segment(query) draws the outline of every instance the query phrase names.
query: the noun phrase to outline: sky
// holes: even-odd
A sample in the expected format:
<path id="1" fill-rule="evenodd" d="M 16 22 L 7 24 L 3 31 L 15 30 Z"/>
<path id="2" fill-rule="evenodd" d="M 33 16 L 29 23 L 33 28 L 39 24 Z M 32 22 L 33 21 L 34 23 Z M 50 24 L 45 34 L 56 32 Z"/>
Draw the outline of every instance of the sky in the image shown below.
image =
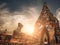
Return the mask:
<path id="1" fill-rule="evenodd" d="M 22 32 L 28 32 L 29 34 L 30 31 L 34 32 L 32 30 L 34 29 L 34 25 L 39 16 L 42 9 L 43 3 L 46 2 L 50 10 L 53 14 L 54 15 L 56 16 L 59 21 L 60 21 L 60 0 L 0 0 L 0 29 L 2 30 L 6 29 L 10 32 L 9 33 L 13 32 L 13 29 L 14 31 L 17 27 L 17 25 L 19 22 L 23 24 L 25 26 L 22 28 Z M 29 28 L 30 28 L 30 29 L 29 30 Z"/>

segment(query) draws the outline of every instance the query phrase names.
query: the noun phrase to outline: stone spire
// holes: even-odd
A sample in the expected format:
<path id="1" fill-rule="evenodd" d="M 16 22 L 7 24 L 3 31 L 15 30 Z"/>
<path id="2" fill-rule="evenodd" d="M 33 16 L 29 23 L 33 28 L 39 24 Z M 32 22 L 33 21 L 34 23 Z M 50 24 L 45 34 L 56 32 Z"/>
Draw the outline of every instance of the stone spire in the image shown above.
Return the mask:
<path id="1" fill-rule="evenodd" d="M 41 13 L 39 18 L 41 18 L 41 16 L 52 17 L 53 15 L 50 11 L 50 9 L 48 7 L 46 2 L 44 2 Z"/>
<path id="2" fill-rule="evenodd" d="M 42 29 L 40 28 L 43 26 L 45 26 L 49 32 L 50 41 L 53 40 L 54 36 L 54 31 L 59 29 L 59 22 L 55 16 L 54 18 L 54 16 L 50 11 L 45 1 L 42 8 L 42 10 L 39 17 L 38 18 L 38 19 L 35 24 L 35 32 L 34 33 L 39 36 L 40 35 L 39 31 L 40 33 Z M 52 34 L 51 35 L 51 33 L 52 33 Z"/>
<path id="3" fill-rule="evenodd" d="M 49 10 L 47 6 L 47 4 L 48 3 L 44 2 L 42 11 L 48 11 Z"/>
<path id="4" fill-rule="evenodd" d="M 53 27 L 59 27 L 59 22 L 56 17 L 53 17 L 55 16 L 51 13 L 49 8 L 48 7 L 46 2 L 44 2 L 41 13 L 36 23 L 38 23 L 38 22 L 44 25 L 50 25 L 51 23 Z M 47 24 L 45 24 L 46 22 Z M 50 24 L 48 24 L 48 23 L 49 23 Z M 57 25 L 56 26 L 56 24 L 57 24 Z"/>

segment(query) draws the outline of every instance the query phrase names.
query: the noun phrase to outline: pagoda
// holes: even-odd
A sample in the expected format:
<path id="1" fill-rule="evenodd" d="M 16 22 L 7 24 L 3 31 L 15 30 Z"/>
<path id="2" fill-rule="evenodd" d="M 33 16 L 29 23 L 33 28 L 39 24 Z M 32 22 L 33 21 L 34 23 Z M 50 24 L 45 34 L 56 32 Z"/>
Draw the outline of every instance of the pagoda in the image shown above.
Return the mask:
<path id="1" fill-rule="evenodd" d="M 35 30 L 34 30 L 34 34 L 38 39 L 43 35 L 43 32 L 41 32 L 42 29 L 41 28 L 45 27 L 47 30 L 49 35 L 50 43 L 52 43 L 53 40 L 56 40 L 54 38 L 58 29 L 59 30 L 59 22 L 56 17 L 50 12 L 50 9 L 48 7 L 46 3 L 46 2 L 44 2 L 43 7 L 40 16 L 38 18 L 35 24 Z M 43 36 L 43 37 L 45 37 Z M 44 31 L 44 30 L 43 30 Z M 38 38 L 39 37 L 39 38 Z"/>

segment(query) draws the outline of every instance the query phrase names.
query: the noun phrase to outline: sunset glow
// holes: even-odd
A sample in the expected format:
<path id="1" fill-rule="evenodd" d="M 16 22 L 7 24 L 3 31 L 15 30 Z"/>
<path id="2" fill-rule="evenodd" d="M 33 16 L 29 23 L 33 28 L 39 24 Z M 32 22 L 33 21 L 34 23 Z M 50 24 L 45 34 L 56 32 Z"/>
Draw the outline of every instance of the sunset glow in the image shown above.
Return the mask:
<path id="1" fill-rule="evenodd" d="M 34 28 L 31 26 L 27 27 L 27 29 L 28 33 L 32 34 L 34 32 Z"/>

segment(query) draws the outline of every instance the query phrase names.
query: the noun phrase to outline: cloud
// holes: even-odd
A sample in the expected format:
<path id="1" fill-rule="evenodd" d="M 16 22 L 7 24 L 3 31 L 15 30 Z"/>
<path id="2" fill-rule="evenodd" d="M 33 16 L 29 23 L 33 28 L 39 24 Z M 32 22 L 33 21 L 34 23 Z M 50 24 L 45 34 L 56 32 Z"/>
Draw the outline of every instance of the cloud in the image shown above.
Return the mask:
<path id="1" fill-rule="evenodd" d="M 59 22 L 59 27 L 60 25 L 60 9 L 59 7 L 56 11 L 56 16 Z"/>
<path id="2" fill-rule="evenodd" d="M 0 7 L 4 6 L 9 7 L 7 8 L 11 11 L 9 12 L 20 11 L 18 10 L 23 11 L 23 8 L 31 7 L 35 7 L 38 6 L 36 7 L 40 6 L 40 4 L 41 0 L 0 0 L 0 3 L 3 5 Z"/>
<path id="3" fill-rule="evenodd" d="M 1 20 L 0 24 L 0 28 L 2 26 L 1 30 L 2 29 L 3 30 L 8 29 L 8 32 L 9 30 L 12 34 L 13 30 L 15 30 L 17 27 L 17 25 L 19 22 L 23 24 L 24 26 L 22 30 L 22 32 L 26 32 L 26 30 L 30 30 L 26 27 L 34 27 L 34 25 L 37 19 L 40 14 L 40 12 L 37 7 L 27 7 L 29 8 L 24 8 L 24 10 L 22 11 L 16 11 L 12 13 L 8 11 L 10 10 L 7 8 L 4 9 L 0 11 L 1 12 L 0 15 L 1 13 L 0 18 L 0 22 Z M 2 24 L 2 22 L 3 22 L 3 23 Z"/>
<path id="4" fill-rule="evenodd" d="M 56 16 L 60 23 L 60 9 L 59 7 L 56 11 Z"/>

